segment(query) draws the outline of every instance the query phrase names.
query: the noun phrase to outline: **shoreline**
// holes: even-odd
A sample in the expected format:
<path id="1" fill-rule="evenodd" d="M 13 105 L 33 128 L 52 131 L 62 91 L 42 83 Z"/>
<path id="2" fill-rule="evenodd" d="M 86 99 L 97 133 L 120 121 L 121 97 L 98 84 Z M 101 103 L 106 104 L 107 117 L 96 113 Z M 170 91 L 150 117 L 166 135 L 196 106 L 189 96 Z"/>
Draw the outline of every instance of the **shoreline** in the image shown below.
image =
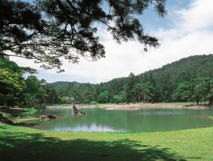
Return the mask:
<path id="1" fill-rule="evenodd" d="M 208 109 L 212 108 L 207 106 L 201 105 L 185 105 L 169 104 L 137 104 L 133 105 L 135 104 L 131 104 L 129 105 L 120 105 L 114 106 L 108 105 L 110 106 L 104 106 L 103 109 L 108 110 L 132 110 L 149 109 L 183 109 L 200 110 Z"/>
<path id="2" fill-rule="evenodd" d="M 137 103 L 139 104 L 108 104 L 99 105 L 99 107 L 96 106 L 98 105 L 77 105 L 77 108 L 80 109 L 90 109 L 97 108 L 105 110 L 132 110 L 149 109 L 185 109 L 198 110 L 211 109 L 211 107 L 203 105 L 192 105 L 167 103 L 155 103 L 153 104 L 149 103 L 145 104 L 141 104 Z M 58 105 L 56 106 L 47 106 L 47 109 L 72 109 L 72 105 L 64 105 L 62 106 Z"/>
<path id="3" fill-rule="evenodd" d="M 56 105 L 52 106 L 48 106 L 45 108 L 50 109 L 72 109 L 72 105 Z M 77 108 L 80 109 L 88 109 L 97 108 L 96 105 L 80 105 L 76 104 Z"/>

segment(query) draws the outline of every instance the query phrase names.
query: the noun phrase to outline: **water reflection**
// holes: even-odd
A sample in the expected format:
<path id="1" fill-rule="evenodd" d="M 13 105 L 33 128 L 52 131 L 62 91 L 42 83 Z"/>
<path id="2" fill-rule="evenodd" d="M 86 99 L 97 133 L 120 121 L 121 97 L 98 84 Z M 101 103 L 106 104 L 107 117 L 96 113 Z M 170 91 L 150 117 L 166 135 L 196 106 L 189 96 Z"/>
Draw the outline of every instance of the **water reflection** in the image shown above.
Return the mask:
<path id="1" fill-rule="evenodd" d="M 110 127 L 103 125 L 97 125 L 94 123 L 90 125 L 80 125 L 72 127 L 63 126 L 61 127 L 56 127 L 53 129 L 51 130 L 56 131 L 74 131 L 89 132 L 125 132 L 125 130 L 118 129 L 114 129 Z"/>
<path id="2" fill-rule="evenodd" d="M 83 111 L 88 114 L 84 116 L 73 116 L 70 110 L 59 109 L 61 110 L 49 110 L 43 111 L 39 114 L 53 114 L 61 117 L 59 119 L 47 121 L 38 121 L 34 128 L 50 130 L 57 131 L 73 131 L 96 132 L 113 132 L 136 131 L 157 131 L 174 130 L 187 129 L 207 127 L 213 126 L 213 120 L 207 118 L 213 114 L 213 110 L 202 110 L 170 109 L 146 109 L 135 111 L 108 111 L 97 109 L 84 109 Z"/>

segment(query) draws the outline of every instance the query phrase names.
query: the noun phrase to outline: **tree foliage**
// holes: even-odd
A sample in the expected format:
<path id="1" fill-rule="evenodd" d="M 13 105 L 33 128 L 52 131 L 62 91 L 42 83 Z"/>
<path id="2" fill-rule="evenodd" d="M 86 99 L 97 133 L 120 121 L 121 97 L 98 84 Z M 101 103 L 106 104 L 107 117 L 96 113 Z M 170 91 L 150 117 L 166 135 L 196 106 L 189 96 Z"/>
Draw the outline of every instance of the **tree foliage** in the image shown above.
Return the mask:
<path id="1" fill-rule="evenodd" d="M 44 68 L 60 68 L 62 64 L 62 59 L 66 59 L 74 63 L 78 62 L 80 56 L 91 58 L 94 60 L 105 56 L 105 52 L 103 44 L 101 44 L 99 36 L 104 27 L 109 32 L 117 42 L 126 41 L 134 39 L 147 46 L 158 46 L 159 44 L 157 39 L 144 33 L 142 25 L 138 18 L 149 6 L 153 6 L 158 14 L 162 16 L 165 14 L 165 0 L 112 0 L 35 0 L 35 3 L 30 3 L 25 1 L 7 0 L 0 0 L 0 55 L 10 55 L 24 57 L 30 59 L 34 59 L 37 63 L 41 63 Z M 8 54 L 8 51 L 12 52 L 14 54 Z"/>
<path id="2" fill-rule="evenodd" d="M 30 75 L 24 79 L 23 75 L 26 71 L 25 69 L 18 66 L 13 62 L 6 59 L 0 59 L 0 86 L 1 84 L 0 93 L 0 105 L 5 105 L 10 106 L 15 105 L 31 107 L 42 106 L 47 104 L 66 103 L 88 103 L 92 104 L 99 103 L 117 103 L 156 102 L 171 102 L 176 101 L 181 102 L 190 101 L 197 102 L 197 104 L 204 103 L 213 104 L 213 55 L 208 55 L 204 56 L 193 56 L 165 66 L 159 69 L 147 72 L 140 75 L 135 75 L 132 73 L 127 78 L 118 78 L 108 82 L 95 84 L 72 82 L 58 82 L 49 84 L 44 80 L 39 80 L 34 75 Z"/>
<path id="3" fill-rule="evenodd" d="M 30 74 L 35 73 L 35 70 L 30 68 L 24 68 L 20 67 L 15 63 L 4 58 L 0 58 L 0 106 L 12 106 L 16 105 L 24 107 L 31 107 L 40 106 L 45 103 L 45 104 L 54 103 L 58 101 L 57 95 L 55 90 L 46 83 L 46 81 L 42 80 L 38 80 L 35 76 L 31 75 L 30 75 L 26 78 L 22 77 L 25 73 L 29 73 Z"/>
<path id="4" fill-rule="evenodd" d="M 153 70 L 142 74 L 137 76 L 132 73 L 126 78 L 119 78 L 108 82 L 97 84 L 83 84 L 75 82 L 71 83 L 67 82 L 59 82 L 52 84 L 59 96 L 76 97 L 75 101 L 78 103 L 94 102 L 93 101 L 101 103 L 121 103 L 144 102 L 170 102 L 177 101 L 181 102 L 187 101 L 191 101 L 199 103 L 204 102 L 213 103 L 213 55 L 206 55 L 204 56 L 194 56 L 187 58 L 181 60 L 165 66 L 159 69 Z M 84 90 L 89 91 L 93 91 L 90 97 L 81 94 Z"/>

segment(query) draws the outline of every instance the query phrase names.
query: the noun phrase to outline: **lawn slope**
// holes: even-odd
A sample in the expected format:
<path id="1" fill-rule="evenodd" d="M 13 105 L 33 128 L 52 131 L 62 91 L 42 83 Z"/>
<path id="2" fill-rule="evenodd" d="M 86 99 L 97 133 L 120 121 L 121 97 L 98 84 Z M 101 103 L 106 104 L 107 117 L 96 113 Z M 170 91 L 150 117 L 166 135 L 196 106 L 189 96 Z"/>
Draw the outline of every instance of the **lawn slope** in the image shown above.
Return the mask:
<path id="1" fill-rule="evenodd" d="M 18 126 L 9 126 L 4 124 L 0 124 L 0 156 L 3 161 L 48 161 L 46 160 L 53 161 L 95 161 L 137 161 L 172 160 L 213 160 L 213 128 L 209 128 L 186 130 L 180 131 L 164 132 L 142 133 L 95 133 L 73 132 L 56 132 L 39 130 Z"/>

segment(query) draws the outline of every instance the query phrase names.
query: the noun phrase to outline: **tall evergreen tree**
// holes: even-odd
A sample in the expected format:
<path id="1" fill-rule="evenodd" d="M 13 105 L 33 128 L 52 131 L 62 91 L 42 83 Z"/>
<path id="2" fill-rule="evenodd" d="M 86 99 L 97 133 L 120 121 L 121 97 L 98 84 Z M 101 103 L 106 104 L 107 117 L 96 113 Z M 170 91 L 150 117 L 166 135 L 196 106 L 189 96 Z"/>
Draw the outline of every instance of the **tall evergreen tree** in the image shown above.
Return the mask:
<path id="1" fill-rule="evenodd" d="M 105 56 L 105 52 L 103 44 L 100 42 L 98 34 L 105 26 L 106 30 L 110 32 L 113 37 L 117 42 L 126 41 L 131 39 L 135 39 L 146 46 L 158 46 L 159 44 L 157 39 L 144 33 L 142 25 L 137 17 L 142 15 L 149 6 L 153 6 L 159 15 L 165 15 L 165 0 L 148 0 L 144 1 L 140 0 L 63 0 L 35 0 L 36 4 L 32 4 L 23 0 L 24 1 L 8 0 L 0 0 L 0 55 L 6 55 L 24 57 L 30 59 L 34 59 L 37 63 L 41 63 L 44 68 L 60 68 L 62 64 L 62 59 L 66 59 L 73 63 L 77 63 L 80 56 L 91 58 L 94 60 Z M 8 54 L 9 50 L 12 54 Z"/>

